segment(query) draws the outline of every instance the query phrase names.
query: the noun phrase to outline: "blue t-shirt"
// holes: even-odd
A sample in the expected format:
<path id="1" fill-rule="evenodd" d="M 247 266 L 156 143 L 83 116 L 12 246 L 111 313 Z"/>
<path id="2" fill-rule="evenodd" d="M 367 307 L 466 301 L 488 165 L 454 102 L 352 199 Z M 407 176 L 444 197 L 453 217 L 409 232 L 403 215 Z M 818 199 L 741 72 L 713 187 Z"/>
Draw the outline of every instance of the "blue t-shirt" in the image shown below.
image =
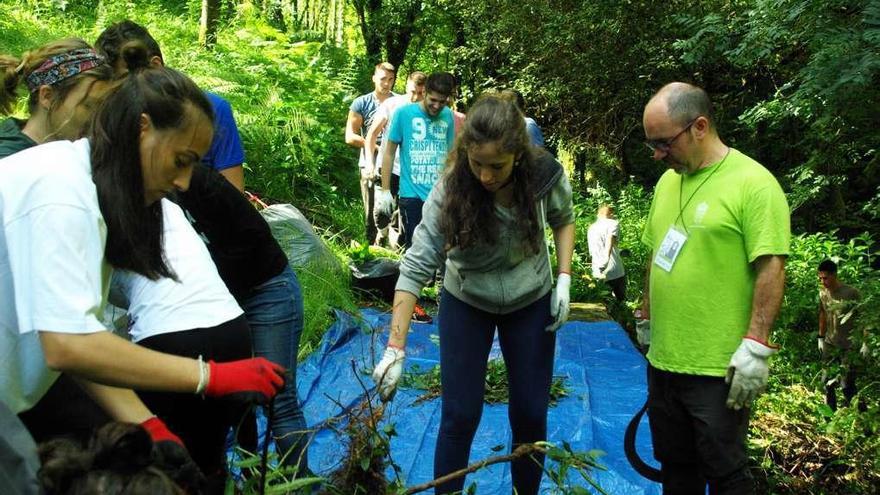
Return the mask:
<path id="1" fill-rule="evenodd" d="M 360 129 L 358 129 L 361 136 L 365 136 L 371 124 L 376 111 L 381 103 L 374 92 L 372 92 L 356 97 L 350 106 L 349 111 L 360 114 L 362 118 L 362 124 Z"/>
<path id="2" fill-rule="evenodd" d="M 535 146 L 544 147 L 545 144 L 541 129 L 538 125 L 535 120 L 529 117 L 525 117 L 526 129 L 530 139 L 531 144 Z"/>
<path id="3" fill-rule="evenodd" d="M 214 136 L 209 150 L 201 161 L 211 168 L 219 171 L 242 164 L 245 159 L 244 151 L 230 104 L 220 96 L 209 92 L 205 92 L 214 109 Z"/>
<path id="4" fill-rule="evenodd" d="M 355 99 L 350 106 L 349 110 L 362 116 L 362 123 L 361 127 L 358 131 L 362 137 L 366 137 L 367 132 L 372 122 L 381 103 L 374 92 L 371 92 L 360 96 Z M 365 168 L 368 163 L 366 157 L 366 147 L 362 147 L 359 152 L 359 168 Z M 382 140 L 382 133 L 380 133 L 377 138 L 379 144 Z M 398 96 L 393 92 L 388 97 Z"/>
<path id="5" fill-rule="evenodd" d="M 434 119 L 422 110 L 421 103 L 413 103 L 397 108 L 391 120 L 391 125 L 386 139 L 399 145 L 400 167 L 400 198 L 418 198 L 425 202 L 445 163 L 448 152 L 452 147 L 454 135 L 454 124 L 452 112 L 446 107 Z"/>

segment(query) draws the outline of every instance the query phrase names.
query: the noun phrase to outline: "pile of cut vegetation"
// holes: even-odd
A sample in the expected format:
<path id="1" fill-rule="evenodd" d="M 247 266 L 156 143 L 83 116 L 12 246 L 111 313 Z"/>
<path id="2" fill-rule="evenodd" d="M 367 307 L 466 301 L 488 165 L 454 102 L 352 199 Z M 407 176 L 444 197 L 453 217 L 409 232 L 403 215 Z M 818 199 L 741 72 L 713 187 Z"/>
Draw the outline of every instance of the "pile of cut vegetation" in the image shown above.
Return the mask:
<path id="1" fill-rule="evenodd" d="M 855 408 L 839 411 L 835 417 L 821 405 L 821 397 L 801 385 L 793 385 L 762 398 L 762 406 L 752 416 L 750 438 L 753 459 L 757 459 L 760 465 L 753 468 L 758 482 L 758 493 L 791 494 L 839 494 L 878 493 L 880 479 L 876 467 L 877 461 L 871 453 L 876 445 L 876 433 L 866 426 L 866 417 L 861 418 Z M 835 423 L 855 421 L 851 428 L 837 428 Z"/>
<path id="2" fill-rule="evenodd" d="M 414 403 L 414 405 L 440 397 L 441 390 L 440 377 L 440 365 L 433 367 L 426 372 L 422 372 L 417 366 L 413 366 L 413 370 L 404 374 L 400 387 L 424 390 L 425 394 L 421 395 Z M 486 392 L 484 398 L 486 404 L 508 404 L 508 387 L 507 371 L 503 359 L 492 359 L 488 361 L 486 376 Z M 549 407 L 554 407 L 560 400 L 568 395 L 569 390 L 566 383 L 567 377 L 563 376 L 553 376 L 551 384 Z"/>

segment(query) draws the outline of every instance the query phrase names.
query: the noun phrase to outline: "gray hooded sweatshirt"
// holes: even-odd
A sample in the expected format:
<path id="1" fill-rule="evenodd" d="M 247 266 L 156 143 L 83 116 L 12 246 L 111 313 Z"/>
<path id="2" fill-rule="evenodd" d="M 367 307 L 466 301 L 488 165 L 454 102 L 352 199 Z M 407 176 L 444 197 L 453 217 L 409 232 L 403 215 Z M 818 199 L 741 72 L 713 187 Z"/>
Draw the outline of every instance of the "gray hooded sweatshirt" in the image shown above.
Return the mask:
<path id="1" fill-rule="evenodd" d="M 525 307 L 544 296 L 551 288 L 551 273 L 547 249 L 543 248 L 532 254 L 522 240 L 515 208 L 507 208 L 496 204 L 495 212 L 499 227 L 498 241 L 493 245 L 478 244 L 465 249 L 456 247 L 444 252 L 446 241 L 440 227 L 440 214 L 445 195 L 445 181 L 442 177 L 434 186 L 423 208 L 423 219 L 414 232 L 412 247 L 407 251 L 402 261 L 396 290 L 409 292 L 417 296 L 445 260 L 446 270 L 443 287 L 458 299 L 479 309 L 495 314 L 506 314 Z M 547 152 L 539 152 L 534 163 L 535 171 L 533 176 L 538 185 L 536 197 L 539 225 L 543 224 L 542 212 L 547 225 L 553 229 L 574 223 L 571 187 L 560 164 Z"/>

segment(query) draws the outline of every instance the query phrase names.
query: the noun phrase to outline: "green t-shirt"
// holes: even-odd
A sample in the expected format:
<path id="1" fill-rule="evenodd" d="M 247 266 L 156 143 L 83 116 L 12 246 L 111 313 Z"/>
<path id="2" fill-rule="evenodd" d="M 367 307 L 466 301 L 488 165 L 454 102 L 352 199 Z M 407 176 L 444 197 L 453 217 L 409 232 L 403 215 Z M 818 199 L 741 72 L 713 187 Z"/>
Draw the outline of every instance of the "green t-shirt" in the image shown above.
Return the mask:
<path id="1" fill-rule="evenodd" d="M 672 224 L 688 236 L 669 272 L 652 262 L 650 277 L 650 311 L 652 334 L 648 359 L 655 368 L 678 373 L 712 376 L 724 376 L 731 356 L 748 330 L 756 274 L 751 263 L 761 255 L 788 255 L 790 240 L 790 214 L 784 193 L 773 175 L 757 162 L 732 148 L 727 159 L 688 175 L 680 175 L 670 170 L 663 175 L 657 185 L 642 240 L 656 254 Z"/>
<path id="2" fill-rule="evenodd" d="M 38 145 L 31 138 L 21 132 L 24 122 L 20 120 L 12 118 L 8 118 L 0 122 L 0 159 L 17 152 Z"/>

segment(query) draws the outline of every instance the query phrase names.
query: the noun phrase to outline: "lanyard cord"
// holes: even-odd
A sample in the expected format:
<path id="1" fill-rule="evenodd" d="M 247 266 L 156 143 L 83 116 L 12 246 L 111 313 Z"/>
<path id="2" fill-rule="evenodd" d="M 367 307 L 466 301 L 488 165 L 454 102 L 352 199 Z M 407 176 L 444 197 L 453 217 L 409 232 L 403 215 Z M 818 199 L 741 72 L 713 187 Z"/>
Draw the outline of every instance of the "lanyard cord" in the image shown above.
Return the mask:
<path id="1" fill-rule="evenodd" d="M 689 236 L 689 232 L 683 220 L 683 210 L 686 208 L 697 193 L 702 187 L 721 167 L 725 162 L 731 152 L 731 148 L 729 146 L 727 152 L 722 160 L 713 169 L 705 179 L 701 182 L 683 205 L 682 204 L 683 185 L 684 175 L 680 175 L 679 202 L 679 213 L 675 223 L 680 222 L 685 231 Z"/>

